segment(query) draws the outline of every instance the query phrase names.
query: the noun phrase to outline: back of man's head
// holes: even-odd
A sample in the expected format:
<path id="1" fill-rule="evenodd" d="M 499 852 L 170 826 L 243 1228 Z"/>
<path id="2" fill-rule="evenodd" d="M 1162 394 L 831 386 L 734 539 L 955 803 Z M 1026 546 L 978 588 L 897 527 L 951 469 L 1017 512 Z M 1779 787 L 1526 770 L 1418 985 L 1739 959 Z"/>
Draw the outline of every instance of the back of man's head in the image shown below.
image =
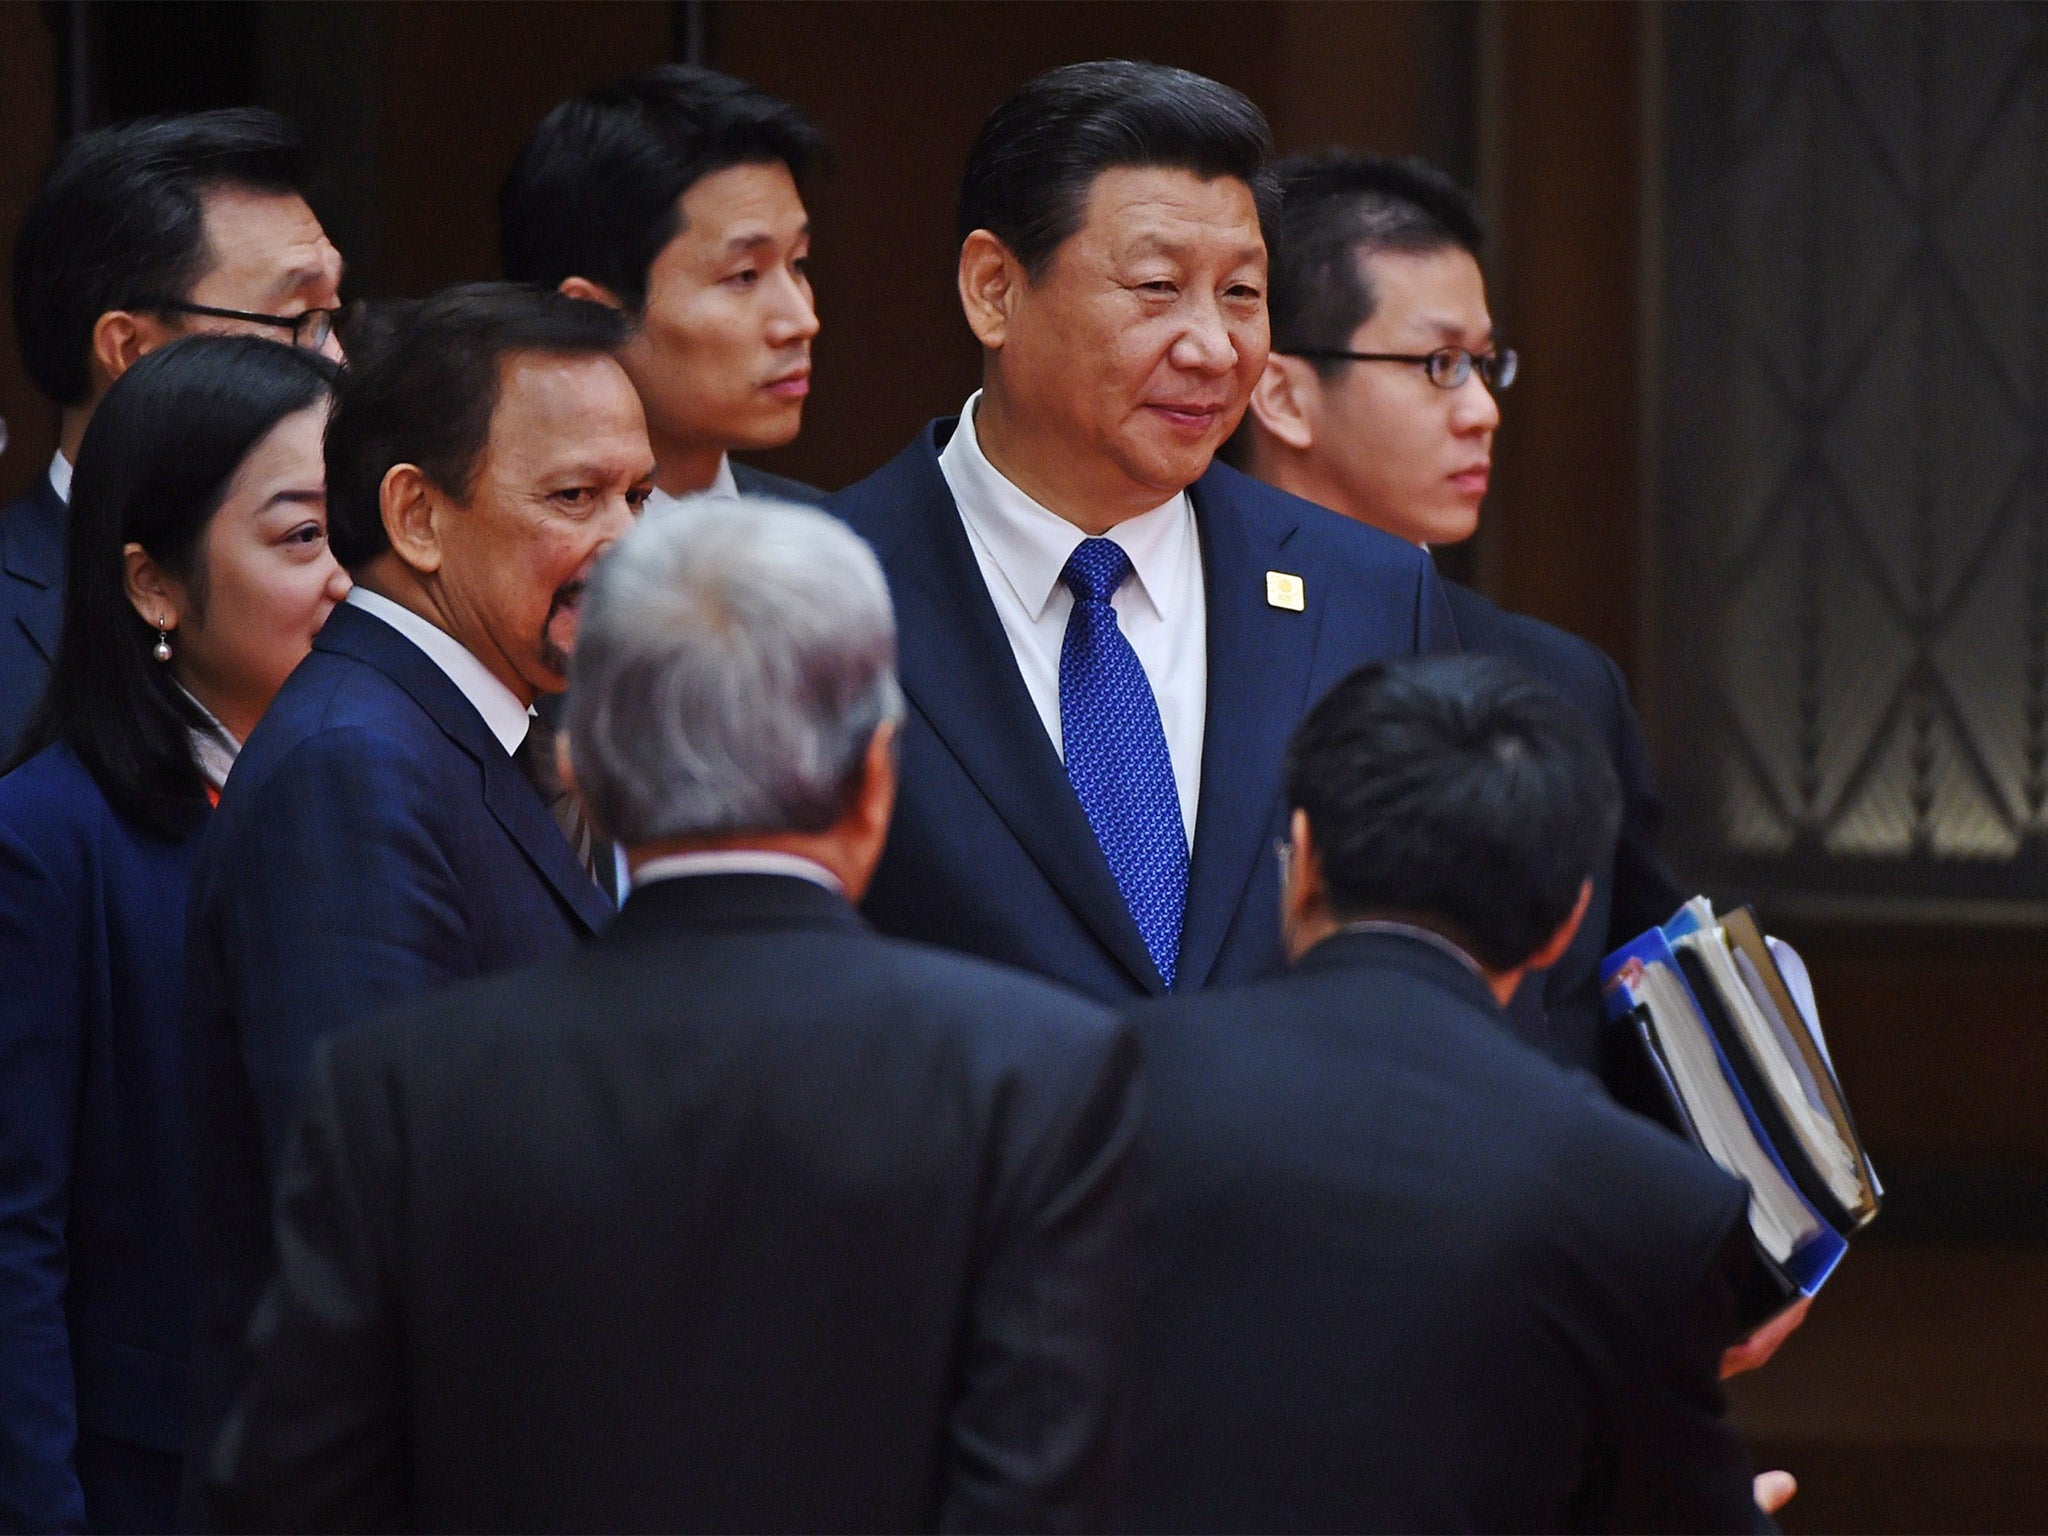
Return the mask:
<path id="1" fill-rule="evenodd" d="M 1422 161 L 1335 149 L 1285 158 L 1273 167 L 1280 194 L 1277 215 L 1269 221 L 1269 303 L 1275 352 L 1346 350 L 1353 335 L 1373 314 L 1378 302 L 1362 259 L 1379 252 L 1428 253 L 1455 247 L 1478 257 L 1484 244 L 1484 225 L 1476 199 L 1447 175 Z M 1325 371 L 1342 365 L 1324 362 Z"/>
<path id="2" fill-rule="evenodd" d="M 227 186 L 269 193 L 302 193 L 306 171 L 304 143 L 297 129 L 281 116 L 260 109 L 240 108 L 143 120 L 82 134 L 64 146 L 25 215 L 14 252 L 13 307 L 27 371 L 45 395 L 62 407 L 85 404 L 92 390 L 89 357 L 95 323 L 108 310 L 142 306 L 147 300 L 183 299 L 208 265 L 202 202 L 207 191 Z"/>
<path id="3" fill-rule="evenodd" d="M 1287 779 L 1290 804 L 1306 813 L 1333 915 L 1339 922 L 1374 915 L 1404 916 L 1440 925 L 1488 969 L 1504 973 L 1525 964 L 1572 915 L 1584 882 L 1610 857 L 1620 818 L 1619 792 L 1612 765 L 1589 725 L 1558 696 L 1505 661 L 1479 657 L 1436 657 L 1368 665 L 1343 679 L 1303 721 L 1292 744 Z"/>
<path id="4" fill-rule="evenodd" d="M 820 130 L 798 109 L 740 80 L 700 66 L 672 63 L 564 102 L 549 113 L 532 135 L 500 191 L 501 250 L 508 279 L 553 287 L 574 276 L 602 285 L 632 313 L 645 303 L 649 270 L 656 257 L 681 230 L 680 198 L 700 179 L 731 166 L 782 162 L 799 182 L 829 162 L 829 145 Z"/>
<path id="5" fill-rule="evenodd" d="M 567 725 L 578 787 L 598 824 L 628 847 L 746 833 L 821 833 L 838 821 L 862 786 L 866 755 L 879 726 L 899 718 L 904 705 L 895 674 L 896 634 L 887 585 L 873 551 L 841 522 L 815 510 L 772 501 L 695 498 L 650 512 L 602 561 L 585 596 L 572 666 Z"/>
<path id="6" fill-rule="evenodd" d="M 1232 176 L 1252 187 L 1263 220 L 1271 211 L 1275 192 L 1266 168 L 1272 147 L 1271 131 L 1260 109 L 1239 91 L 1186 70 L 1132 61 L 1106 60 L 1062 66 L 1033 79 L 989 115 L 970 150 L 960 193 L 957 234 L 962 241 L 977 228 L 992 232 L 1035 280 L 1063 242 L 1081 226 L 1089 188 L 1104 171 L 1129 167 L 1185 170 L 1205 180 Z"/>
<path id="7" fill-rule="evenodd" d="M 627 335 L 627 323 L 617 310 L 545 289 L 513 284 L 483 283 L 455 287 L 406 307 L 369 333 L 365 355 L 345 375 L 325 439 L 329 536 L 336 558 L 356 572 L 390 548 L 379 493 L 388 471 L 398 464 L 415 464 L 436 487 L 459 502 L 467 501 L 490 436 L 506 358 L 525 352 L 561 356 L 612 355 Z"/>

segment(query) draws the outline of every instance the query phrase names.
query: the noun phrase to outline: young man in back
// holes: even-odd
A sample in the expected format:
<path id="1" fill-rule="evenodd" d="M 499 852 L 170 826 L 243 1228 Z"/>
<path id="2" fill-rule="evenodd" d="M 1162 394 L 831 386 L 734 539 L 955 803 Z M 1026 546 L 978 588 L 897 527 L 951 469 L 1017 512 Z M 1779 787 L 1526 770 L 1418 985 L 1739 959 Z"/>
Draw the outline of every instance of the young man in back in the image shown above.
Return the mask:
<path id="1" fill-rule="evenodd" d="M 693 493 L 765 495 L 812 504 L 823 498 L 811 487 L 732 462 L 728 454 L 780 447 L 797 436 L 811 377 L 810 346 L 819 329 L 807 268 L 811 232 L 799 185 L 830 158 L 822 133 L 799 110 L 743 82 L 699 66 L 666 65 L 558 105 L 536 129 L 500 192 L 501 239 L 505 276 L 624 309 L 637 325 L 620 358 L 641 397 L 658 466 L 654 507 Z"/>
<path id="2" fill-rule="evenodd" d="M 1498 347 L 1478 259 L 1484 233 L 1475 200 L 1447 176 L 1423 163 L 1334 150 L 1281 161 L 1282 206 L 1271 240 L 1272 351 L 1245 418 L 1246 467 L 1260 479 L 1424 547 L 1461 543 L 1477 529 L 1500 412 L 1494 394 L 1513 382 L 1515 355 Z M 1471 589 L 1446 581 L 1444 588 L 1464 650 L 1512 660 L 1574 704 L 1595 728 L 1621 783 L 1624 816 L 1612 859 L 1596 871 L 1590 911 L 1573 945 L 1548 972 L 1531 977 L 1509 1010 L 1510 1023 L 1523 1037 L 1565 1064 L 1601 1071 L 1606 1028 L 1597 983 L 1600 957 L 1670 915 L 1684 897 L 1654 851 L 1661 814 L 1639 725 L 1619 669 L 1591 643 L 1537 620 L 1504 611 Z"/>

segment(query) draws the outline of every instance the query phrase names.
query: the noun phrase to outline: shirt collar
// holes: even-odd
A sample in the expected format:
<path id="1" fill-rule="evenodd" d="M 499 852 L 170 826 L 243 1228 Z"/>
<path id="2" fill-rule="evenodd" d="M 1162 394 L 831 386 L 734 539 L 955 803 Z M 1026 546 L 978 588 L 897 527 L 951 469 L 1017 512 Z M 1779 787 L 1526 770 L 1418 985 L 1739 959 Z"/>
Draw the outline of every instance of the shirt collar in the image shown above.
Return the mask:
<path id="1" fill-rule="evenodd" d="M 705 489 L 689 494 L 737 500 L 741 495 L 728 454 L 722 454 L 712 481 Z M 691 497 L 677 497 L 654 487 L 645 506 L 648 511 L 660 511 L 678 504 Z"/>
<path id="2" fill-rule="evenodd" d="M 657 881 L 702 876 L 740 874 L 760 874 L 794 877 L 813 883 L 842 896 L 845 890 L 836 876 L 813 860 L 781 851 L 754 849 L 729 849 L 671 855 L 644 862 L 631 878 L 635 889 Z"/>
<path id="3" fill-rule="evenodd" d="M 187 730 L 195 760 L 207 782 L 216 791 L 222 790 L 242 745 L 196 697 L 180 683 L 176 686 L 205 719 L 205 727 Z"/>
<path id="4" fill-rule="evenodd" d="M 59 500 L 68 505 L 71 498 L 74 468 L 60 451 L 54 453 L 48 472 L 49 480 Z"/>
<path id="5" fill-rule="evenodd" d="M 974 422 L 981 391 L 976 391 L 963 406 L 957 427 L 940 456 L 942 468 L 961 505 L 960 510 L 1033 620 L 1041 619 L 1060 585 L 1065 564 L 1086 536 L 1079 528 L 1035 501 L 993 466 L 980 447 Z M 1147 602 L 1164 618 L 1164 601 L 1176 590 L 1172 570 L 1192 529 L 1192 510 L 1184 491 L 1151 510 L 1117 525 L 1105 535 L 1124 548 Z"/>
<path id="6" fill-rule="evenodd" d="M 444 672 L 472 705 L 509 755 L 517 751 L 529 730 L 530 712 L 511 690 L 458 641 L 437 625 L 399 604 L 358 584 L 349 591 L 346 601 L 390 625 L 419 648 Z"/>

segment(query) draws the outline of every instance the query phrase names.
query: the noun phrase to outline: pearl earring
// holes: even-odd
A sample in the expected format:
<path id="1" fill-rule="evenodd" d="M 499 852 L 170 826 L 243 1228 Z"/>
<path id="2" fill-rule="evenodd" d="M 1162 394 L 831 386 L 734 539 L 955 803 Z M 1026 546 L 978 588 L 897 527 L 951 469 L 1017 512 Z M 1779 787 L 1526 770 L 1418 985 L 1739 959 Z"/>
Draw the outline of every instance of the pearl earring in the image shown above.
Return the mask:
<path id="1" fill-rule="evenodd" d="M 159 638 L 151 653 L 159 663 L 166 663 L 172 658 L 172 649 L 168 639 L 167 619 L 160 617 L 158 628 Z"/>

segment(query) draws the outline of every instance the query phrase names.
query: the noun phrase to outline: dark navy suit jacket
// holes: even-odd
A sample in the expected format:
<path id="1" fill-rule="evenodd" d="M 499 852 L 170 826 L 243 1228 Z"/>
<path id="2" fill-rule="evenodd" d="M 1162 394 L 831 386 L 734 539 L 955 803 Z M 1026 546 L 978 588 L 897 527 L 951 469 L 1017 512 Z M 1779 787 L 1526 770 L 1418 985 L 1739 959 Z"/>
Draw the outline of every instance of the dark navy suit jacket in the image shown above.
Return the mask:
<path id="1" fill-rule="evenodd" d="M 0 511 L 0 761 L 9 757 L 46 685 L 60 630 L 65 563 L 67 509 L 45 472 L 28 494 Z"/>
<path id="2" fill-rule="evenodd" d="M 1595 874 L 1593 899 L 1576 939 L 1555 968 L 1527 978 L 1506 1016 L 1516 1032 L 1564 1064 L 1596 1072 L 1611 1071 L 1617 1056 L 1635 1049 L 1632 1041 L 1613 1040 L 1599 993 L 1599 963 L 1605 955 L 1670 917 L 1686 897 L 1655 850 L 1663 809 L 1651 778 L 1648 752 L 1624 679 L 1614 662 L 1589 641 L 1538 620 L 1503 610 L 1476 592 L 1453 582 L 1444 587 L 1463 650 L 1513 661 L 1576 708 L 1592 726 L 1609 753 L 1622 791 L 1623 819 L 1613 861 Z"/>
<path id="3" fill-rule="evenodd" d="M 881 930 L 1014 964 L 1114 1004 L 1165 990 L 1024 683 L 937 460 L 956 419 L 941 420 L 883 469 L 827 503 L 875 548 L 889 578 L 899 628 L 901 677 L 910 708 L 901 746 L 901 786 L 889 842 L 864 909 Z M 1453 633 L 1434 567 L 1417 548 L 1216 464 L 1189 490 L 1202 548 L 1208 635 L 1208 706 L 1178 986 L 1187 989 L 1254 978 L 1281 961 L 1276 841 L 1285 831 L 1282 777 L 1287 741 L 1304 712 L 1339 679 L 1364 662 L 1455 647 Z M 1301 577 L 1307 606 L 1299 613 L 1267 604 L 1267 571 Z"/>
<path id="4" fill-rule="evenodd" d="M 1134 1244 L 1129 1156 L 1140 1106 L 1132 1038 L 1109 1014 L 1029 976 L 875 936 L 837 896 L 797 878 L 746 874 L 657 881 L 634 888 L 614 925 L 566 957 L 443 992 L 321 1046 L 280 1186 L 281 1278 L 259 1313 L 262 1363 L 209 1470 L 229 1530 L 1094 1531 L 1113 1528 Z"/>
<path id="5" fill-rule="evenodd" d="M 801 505 L 822 506 L 827 500 L 827 494 L 805 483 L 770 473 L 732 459 L 731 465 L 736 486 L 742 495 L 776 499 Z"/>
<path id="6" fill-rule="evenodd" d="M 537 795 L 473 706 L 426 654 L 381 620 L 347 603 L 337 608 L 242 750 L 204 844 L 192 891 L 186 1020 L 194 1134 L 199 1278 L 195 1389 L 198 1433 L 207 1434 L 241 1375 L 240 1345 L 249 1316 L 276 1263 L 270 1219 L 273 1172 L 315 1043 L 329 1033 L 444 983 L 533 963 L 593 932 L 612 910 Z"/>
<path id="7" fill-rule="evenodd" d="M 1739 1334 L 1733 1284 L 1749 1251 L 1745 1188 L 1675 1136 L 1611 1104 L 1584 1075 L 1564 1071 L 1503 1031 L 1492 995 L 1458 957 L 1408 935 L 1360 932 L 1327 939 L 1285 975 L 1248 987 L 1148 1004 L 1132 1012 L 1146 1054 L 1146 1119 L 1139 1144 L 1152 1199 L 1150 1271 L 1137 1326 L 1131 1438 L 1134 1526 L 1155 1531 L 1753 1531 L 1770 1527 L 1753 1502 L 1748 1457 L 1723 1415 L 1719 1355 Z"/>
<path id="8" fill-rule="evenodd" d="M 166 1529 L 175 1512 L 178 1458 L 184 1450 L 190 1309 L 189 1190 L 179 1016 L 183 993 L 182 921 L 198 837 L 167 843 L 124 822 L 68 747 L 53 746 L 0 780 L 0 1530 Z"/>

